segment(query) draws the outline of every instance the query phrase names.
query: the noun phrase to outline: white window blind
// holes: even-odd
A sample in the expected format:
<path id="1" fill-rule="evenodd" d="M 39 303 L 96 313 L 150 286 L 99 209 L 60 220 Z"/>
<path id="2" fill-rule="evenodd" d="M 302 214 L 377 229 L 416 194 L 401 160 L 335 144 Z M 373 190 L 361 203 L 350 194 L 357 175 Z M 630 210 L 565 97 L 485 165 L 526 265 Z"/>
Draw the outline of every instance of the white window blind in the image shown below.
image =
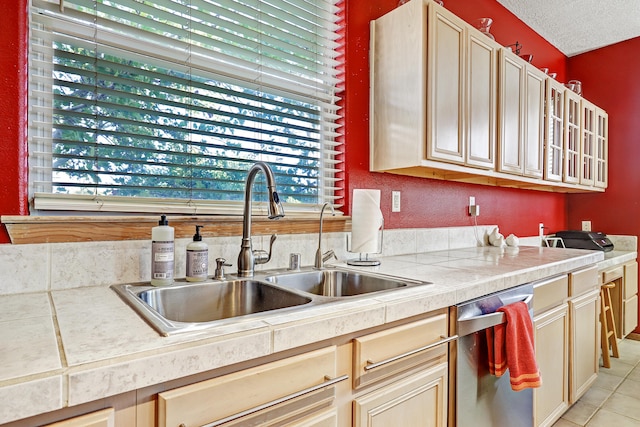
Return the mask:
<path id="1" fill-rule="evenodd" d="M 310 208 L 326 201 L 335 202 L 340 187 L 337 92 L 339 87 L 338 34 L 338 10 L 335 0 L 63 0 L 32 0 L 30 71 L 30 189 L 37 209 L 207 213 L 230 213 L 242 202 L 246 172 L 255 161 L 266 161 L 274 171 L 281 199 L 291 207 Z"/>

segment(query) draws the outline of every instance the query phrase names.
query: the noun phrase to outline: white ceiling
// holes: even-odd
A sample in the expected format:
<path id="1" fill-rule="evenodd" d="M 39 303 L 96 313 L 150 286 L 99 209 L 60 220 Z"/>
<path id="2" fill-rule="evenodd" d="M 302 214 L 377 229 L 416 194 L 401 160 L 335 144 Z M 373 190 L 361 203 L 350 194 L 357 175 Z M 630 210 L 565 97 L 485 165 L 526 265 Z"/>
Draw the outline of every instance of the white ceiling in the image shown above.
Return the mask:
<path id="1" fill-rule="evenodd" d="M 572 56 L 622 41 L 640 36 L 640 1 L 636 0 L 497 0 L 501 4 L 563 53 L 568 56 Z"/>

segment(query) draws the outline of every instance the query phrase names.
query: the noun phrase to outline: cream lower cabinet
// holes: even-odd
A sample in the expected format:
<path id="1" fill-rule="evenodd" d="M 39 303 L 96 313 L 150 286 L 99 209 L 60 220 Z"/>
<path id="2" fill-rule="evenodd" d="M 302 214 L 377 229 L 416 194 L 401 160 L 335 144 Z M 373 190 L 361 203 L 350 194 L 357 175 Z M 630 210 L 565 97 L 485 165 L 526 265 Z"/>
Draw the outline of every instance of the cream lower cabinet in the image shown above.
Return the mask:
<path id="1" fill-rule="evenodd" d="M 355 399 L 354 404 L 354 426 L 359 427 L 418 426 L 432 426 L 445 427 L 447 416 L 446 404 L 447 400 L 447 364 L 440 364 L 433 368 L 420 371 L 407 379 L 396 382 Z"/>
<path id="2" fill-rule="evenodd" d="M 599 371 L 600 348 L 599 297 L 600 292 L 597 267 L 590 268 L 571 273 L 569 277 L 569 301 L 570 341 L 569 352 L 570 370 L 569 403 L 573 404 L 586 392 L 596 379 Z"/>
<path id="3" fill-rule="evenodd" d="M 357 337 L 336 337 L 330 346 L 218 376 L 182 386 L 159 385 L 139 393 L 137 427 L 170 427 L 211 425 L 228 427 L 265 426 L 313 427 L 380 426 L 398 425 L 446 427 L 448 416 L 448 341 L 448 308 L 423 315 L 419 320 L 385 329 L 379 328 L 373 332 Z"/>
<path id="4" fill-rule="evenodd" d="M 596 379 L 599 369 L 600 346 L 599 299 L 598 275 L 597 268 L 593 266 L 564 275 L 534 283 L 534 319 L 536 356 L 542 380 L 542 386 L 534 390 L 534 423 L 536 427 L 553 425 L 569 407 L 573 404 L 586 392 Z"/>
<path id="5" fill-rule="evenodd" d="M 158 427 L 199 426 L 213 423 L 226 426 L 255 425 L 265 426 L 278 425 L 305 426 L 337 426 L 337 413 L 334 404 L 337 382 L 348 380 L 348 376 L 336 377 L 337 352 L 335 345 L 274 362 L 164 392 L 158 394 Z"/>
<path id="6" fill-rule="evenodd" d="M 624 273 L 623 314 L 623 324 L 621 329 L 622 331 L 623 337 L 628 335 L 634 331 L 638 325 L 638 265 L 637 261 L 633 261 L 624 265 Z"/>
<path id="7" fill-rule="evenodd" d="M 539 282 L 534 285 L 534 319 L 536 358 L 542 379 L 541 387 L 534 389 L 534 426 L 552 426 L 569 407 L 569 332 L 568 282 L 568 276 L 564 275 L 559 277 Z"/>
<path id="8" fill-rule="evenodd" d="M 111 407 L 106 409 L 83 415 L 44 426 L 45 427 L 115 427 L 115 410 Z"/>
<path id="9" fill-rule="evenodd" d="M 427 319 L 354 339 L 354 380 L 353 425 L 357 427 L 416 426 L 446 427 L 448 417 L 448 373 L 447 314 L 443 312 Z"/>
<path id="10" fill-rule="evenodd" d="M 638 324 L 638 264 L 635 260 L 622 265 L 618 265 L 603 271 L 602 272 L 602 284 L 612 283 L 616 286 L 610 290 L 612 302 L 616 334 L 619 339 L 625 337 L 634 331 Z"/>

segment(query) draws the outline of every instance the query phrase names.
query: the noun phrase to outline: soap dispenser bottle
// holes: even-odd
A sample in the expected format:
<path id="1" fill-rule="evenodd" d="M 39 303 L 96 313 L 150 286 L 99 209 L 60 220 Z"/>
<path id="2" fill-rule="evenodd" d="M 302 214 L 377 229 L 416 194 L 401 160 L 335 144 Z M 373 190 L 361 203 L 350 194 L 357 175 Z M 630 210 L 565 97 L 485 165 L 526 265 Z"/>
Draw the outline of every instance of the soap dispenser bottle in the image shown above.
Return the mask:
<path id="1" fill-rule="evenodd" d="M 152 227 L 152 256 L 151 279 L 151 284 L 155 286 L 161 286 L 173 284 L 175 266 L 174 261 L 174 228 L 169 226 L 165 215 L 162 215 L 157 227 Z"/>
<path id="2" fill-rule="evenodd" d="M 208 248 L 206 243 L 202 241 L 200 230 L 204 226 L 196 225 L 196 232 L 193 237 L 193 241 L 187 245 L 186 252 L 186 280 L 191 282 L 202 281 L 206 280 L 208 275 Z"/>

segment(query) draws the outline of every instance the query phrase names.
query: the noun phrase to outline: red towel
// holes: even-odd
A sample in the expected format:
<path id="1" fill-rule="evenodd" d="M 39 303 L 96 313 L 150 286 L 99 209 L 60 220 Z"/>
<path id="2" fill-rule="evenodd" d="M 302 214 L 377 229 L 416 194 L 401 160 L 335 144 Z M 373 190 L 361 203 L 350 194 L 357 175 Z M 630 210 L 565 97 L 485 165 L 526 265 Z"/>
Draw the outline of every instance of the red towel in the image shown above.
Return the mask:
<path id="1" fill-rule="evenodd" d="M 514 391 L 518 391 L 528 388 L 540 387 L 541 380 L 535 356 L 533 325 L 525 302 L 517 302 L 500 308 L 496 311 L 505 313 L 506 323 L 486 329 L 487 335 L 489 367 L 490 373 L 499 377 L 509 369 L 511 386 Z"/>

